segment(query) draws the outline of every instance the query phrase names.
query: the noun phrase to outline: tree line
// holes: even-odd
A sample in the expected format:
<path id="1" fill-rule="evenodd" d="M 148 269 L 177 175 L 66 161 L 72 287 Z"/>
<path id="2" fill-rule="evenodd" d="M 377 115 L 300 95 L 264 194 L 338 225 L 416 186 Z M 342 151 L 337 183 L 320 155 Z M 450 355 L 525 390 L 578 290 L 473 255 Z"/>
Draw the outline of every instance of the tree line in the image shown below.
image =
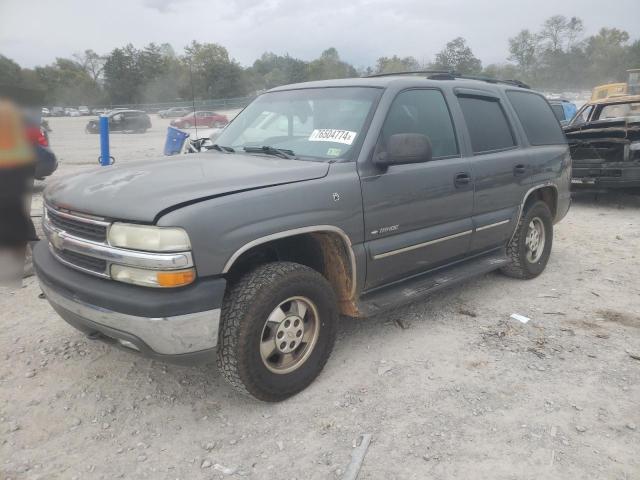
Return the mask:
<path id="1" fill-rule="evenodd" d="M 279 85 L 308 81 L 414 70 L 452 70 L 462 74 L 521 80 L 538 89 L 564 90 L 569 89 L 589 89 L 598 84 L 626 80 L 626 68 L 640 68 L 640 39 L 632 40 L 628 32 L 615 28 L 601 28 L 598 33 L 585 38 L 583 23 L 580 18 L 555 15 L 546 20 L 537 31 L 523 30 L 508 40 L 509 57 L 503 63 L 483 65 L 464 38 L 458 36 L 447 43 L 431 62 L 423 64 L 411 56 L 380 57 L 373 66 L 357 68 L 342 59 L 335 48 L 325 49 L 318 58 L 309 61 L 269 52 L 263 53 L 250 67 L 242 67 L 221 44 L 191 41 L 178 55 L 171 45 L 151 43 L 140 49 L 130 44 L 115 49 L 103 56 L 89 49 L 70 58 L 57 58 L 52 64 L 31 69 L 23 68 L 6 56 L 0 55 L 0 84 L 19 85 L 44 91 L 46 105 L 114 105 L 171 102 L 181 100 L 227 98 L 251 95 Z"/>

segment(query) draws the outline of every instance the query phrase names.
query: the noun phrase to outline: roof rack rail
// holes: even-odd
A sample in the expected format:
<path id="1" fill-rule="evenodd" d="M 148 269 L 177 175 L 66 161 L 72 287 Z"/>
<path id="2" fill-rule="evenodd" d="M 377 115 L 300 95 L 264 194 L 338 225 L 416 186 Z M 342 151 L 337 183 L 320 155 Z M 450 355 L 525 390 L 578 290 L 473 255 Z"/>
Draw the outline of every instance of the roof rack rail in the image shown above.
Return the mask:
<path id="1" fill-rule="evenodd" d="M 527 84 L 519 80 L 515 79 L 498 79 L 491 77 L 484 76 L 462 75 L 457 75 L 456 78 L 484 81 L 490 83 L 497 83 L 513 85 L 522 88 L 530 89 L 531 87 Z"/>
<path id="2" fill-rule="evenodd" d="M 384 73 L 380 73 L 368 75 L 367 78 L 380 77 L 392 76 L 407 75 L 421 75 L 444 74 L 448 74 L 450 75 L 456 73 L 450 70 L 416 70 L 414 71 L 405 71 Z"/>
<path id="3" fill-rule="evenodd" d="M 373 74 L 366 77 L 368 78 L 410 75 L 426 75 L 426 78 L 434 80 L 452 80 L 456 78 L 483 81 L 489 83 L 495 83 L 507 84 L 528 89 L 532 88 L 528 84 L 516 79 L 500 79 L 484 76 L 464 75 L 452 70 L 417 70 L 415 71 L 405 71 Z"/>

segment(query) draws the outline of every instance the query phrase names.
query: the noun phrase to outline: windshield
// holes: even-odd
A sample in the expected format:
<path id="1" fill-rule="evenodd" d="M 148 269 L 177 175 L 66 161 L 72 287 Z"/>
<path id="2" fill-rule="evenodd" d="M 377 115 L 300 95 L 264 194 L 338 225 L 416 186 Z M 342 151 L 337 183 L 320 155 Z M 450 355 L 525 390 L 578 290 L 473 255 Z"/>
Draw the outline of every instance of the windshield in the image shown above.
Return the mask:
<path id="1" fill-rule="evenodd" d="M 250 150 L 254 147 L 271 147 L 292 152 L 296 157 L 322 160 L 344 158 L 349 158 L 364 133 L 365 123 L 376 101 L 380 97 L 381 90 L 372 88 L 356 87 L 340 87 L 293 90 L 266 93 L 259 97 L 240 113 L 236 119 L 226 128 L 216 140 L 220 146 L 242 151 L 246 148 Z"/>
<path id="2" fill-rule="evenodd" d="M 622 103 L 603 106 L 599 114 L 599 120 L 613 119 L 635 117 L 640 116 L 640 102 L 631 102 L 627 103 Z"/>

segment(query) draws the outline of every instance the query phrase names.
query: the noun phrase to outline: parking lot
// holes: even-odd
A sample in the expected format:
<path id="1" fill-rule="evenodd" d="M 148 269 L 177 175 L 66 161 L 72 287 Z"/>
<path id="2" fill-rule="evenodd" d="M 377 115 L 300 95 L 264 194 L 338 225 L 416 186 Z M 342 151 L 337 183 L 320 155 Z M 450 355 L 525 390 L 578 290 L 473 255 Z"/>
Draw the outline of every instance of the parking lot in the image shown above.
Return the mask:
<path id="1" fill-rule="evenodd" d="M 334 353 L 319 378 L 302 393 L 280 404 L 263 404 L 236 394 L 216 371 L 215 365 L 186 367 L 162 364 L 88 339 L 62 321 L 42 298 L 35 277 L 25 280 L 23 289 L 0 293 L 0 348 L 5 359 L 0 366 L 0 479 L 132 478 L 169 479 L 252 478 L 341 479 L 359 435 L 373 434 L 359 479 L 552 479 L 640 479 L 640 229 L 640 191 L 612 193 L 578 192 L 568 216 L 556 226 L 553 252 L 545 273 L 531 281 L 518 281 L 493 273 L 441 292 L 424 301 L 374 318 L 342 320 Z M 58 177 L 97 167 L 99 136 L 83 133 L 87 118 L 51 118 L 51 144 L 61 164 L 53 178 L 37 183 L 37 192 Z M 117 164 L 156 157 L 160 163 L 168 121 L 152 116 L 153 128 L 144 134 L 112 134 L 112 152 Z M 532 319 L 525 325 L 509 317 L 515 312 Z M 33 216 L 40 215 L 40 193 L 34 197 Z"/>

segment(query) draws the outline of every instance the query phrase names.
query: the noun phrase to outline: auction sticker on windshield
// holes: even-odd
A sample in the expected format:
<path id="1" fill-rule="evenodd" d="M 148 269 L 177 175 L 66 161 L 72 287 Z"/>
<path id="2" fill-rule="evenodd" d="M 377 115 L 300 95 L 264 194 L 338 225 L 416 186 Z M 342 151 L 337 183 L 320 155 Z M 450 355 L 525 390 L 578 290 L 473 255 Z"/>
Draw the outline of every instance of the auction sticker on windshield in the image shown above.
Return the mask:
<path id="1" fill-rule="evenodd" d="M 308 139 L 310 141 L 318 141 L 340 143 L 350 145 L 352 144 L 356 136 L 357 132 L 349 131 L 345 130 L 329 129 L 314 129 Z"/>

